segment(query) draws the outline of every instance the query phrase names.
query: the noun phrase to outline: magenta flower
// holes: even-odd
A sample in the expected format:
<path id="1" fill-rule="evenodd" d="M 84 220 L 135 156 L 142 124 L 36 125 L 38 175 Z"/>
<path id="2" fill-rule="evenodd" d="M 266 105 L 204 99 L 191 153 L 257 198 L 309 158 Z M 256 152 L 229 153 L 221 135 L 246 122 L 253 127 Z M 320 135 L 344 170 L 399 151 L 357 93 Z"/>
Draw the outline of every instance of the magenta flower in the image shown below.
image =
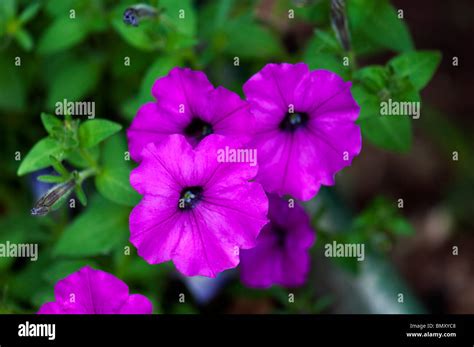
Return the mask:
<path id="1" fill-rule="evenodd" d="M 293 64 L 283 64 L 268 64 L 245 83 L 243 90 L 250 104 L 250 110 L 256 118 L 256 136 L 249 146 L 258 148 L 259 170 L 257 178 L 268 192 L 274 192 L 280 195 L 289 194 L 301 200 L 308 200 L 315 196 L 321 185 L 333 185 L 335 173 L 351 164 L 352 160 L 361 150 L 361 130 L 355 123 L 360 109 L 350 93 L 351 82 L 344 82 L 337 74 L 323 70 L 310 71 L 304 63 Z"/>
<path id="2" fill-rule="evenodd" d="M 131 172 L 130 183 L 144 198 L 133 210 L 130 216 L 131 243 L 137 247 L 139 255 L 149 263 L 154 264 L 172 260 L 179 271 L 188 276 L 199 275 L 213 277 L 223 270 L 236 267 L 239 262 L 239 249 L 255 247 L 256 238 L 261 229 L 267 222 L 266 215 L 268 207 L 268 200 L 260 184 L 250 181 L 257 174 L 257 167 L 244 163 L 218 162 L 218 151 L 232 144 L 228 137 L 217 135 L 206 136 L 194 149 L 183 135 L 171 135 L 166 139 L 157 144 L 149 143 L 142 152 L 142 163 Z"/>
<path id="3" fill-rule="evenodd" d="M 305 283 L 310 267 L 310 257 L 309 250 L 315 240 L 315 233 L 311 228 L 309 219 L 303 208 L 298 205 L 289 206 L 289 202 L 275 195 L 269 195 L 269 215 L 270 223 L 264 227 L 257 240 L 257 247 L 242 251 L 240 268 L 241 280 L 247 287 L 266 288 L 276 284 L 286 287 L 296 287 Z"/>
<path id="4" fill-rule="evenodd" d="M 248 110 L 248 104 L 236 94 L 222 87 L 214 88 L 203 72 L 189 69 L 176 67 L 170 71 L 168 75 L 157 80 L 152 89 L 152 93 L 156 100 L 142 105 L 127 132 L 130 154 L 135 161 L 141 161 L 141 152 L 146 145 L 151 142 L 158 143 L 171 134 L 180 134 L 185 135 L 189 142 L 194 146 L 211 133 L 219 134 L 236 138 L 244 142 L 249 141 L 253 127 L 253 117 Z"/>
<path id="5" fill-rule="evenodd" d="M 128 287 L 124 282 L 109 273 L 86 266 L 76 272 L 57 282 L 55 289 L 55 301 L 47 303 L 41 306 L 37 314 L 152 314 L 152 303 L 145 296 L 138 294 L 130 295 Z"/>

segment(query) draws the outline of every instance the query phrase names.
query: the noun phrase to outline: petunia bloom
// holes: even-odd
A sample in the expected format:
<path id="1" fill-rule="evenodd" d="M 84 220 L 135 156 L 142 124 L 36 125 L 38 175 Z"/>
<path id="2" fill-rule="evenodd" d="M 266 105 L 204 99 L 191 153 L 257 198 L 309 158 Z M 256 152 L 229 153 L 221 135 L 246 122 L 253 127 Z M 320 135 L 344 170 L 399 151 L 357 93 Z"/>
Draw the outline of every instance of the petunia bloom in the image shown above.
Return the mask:
<path id="1" fill-rule="evenodd" d="M 139 294 L 130 295 L 128 287 L 124 282 L 109 273 L 86 266 L 76 272 L 57 282 L 55 289 L 55 301 L 47 303 L 41 306 L 37 314 L 152 314 L 152 302 L 144 296 Z"/>
<path id="2" fill-rule="evenodd" d="M 263 229 L 258 238 L 256 247 L 251 249 L 242 251 L 240 270 L 241 280 L 247 287 L 266 288 L 276 284 L 286 287 L 296 287 L 305 283 L 310 267 L 310 258 L 309 249 L 315 241 L 315 233 L 311 228 L 309 218 L 301 206 L 296 204 L 292 205 L 286 200 L 272 194 L 269 198 L 269 217 L 270 221 Z"/>
<path id="3" fill-rule="evenodd" d="M 136 161 L 141 161 L 141 152 L 146 145 L 151 142 L 158 143 L 171 134 L 183 134 L 193 146 L 197 145 L 203 138 L 213 133 L 235 138 L 245 142 L 250 139 L 253 128 L 253 117 L 248 110 L 248 104 L 236 94 L 222 87 L 214 88 L 203 72 L 189 69 L 176 67 L 171 70 L 168 75 L 157 80 L 152 89 L 152 93 L 156 100 L 142 105 L 127 132 L 129 148 L 132 158 Z"/>
<path id="4" fill-rule="evenodd" d="M 257 166 L 252 166 L 247 163 L 234 163 L 218 161 L 218 151 L 233 144 L 228 137 L 213 134 L 203 139 L 194 149 L 183 135 L 171 135 L 166 139 L 157 144 L 153 143 L 148 144 L 143 151 L 141 164 L 132 171 L 130 178 L 131 185 L 143 196 L 142 200 L 133 210 L 130 216 L 131 243 L 137 247 L 138 254 L 149 263 L 154 264 L 172 260 L 179 271 L 188 276 L 199 275 L 213 277 L 224 270 L 236 267 L 239 262 L 239 250 L 254 247 L 260 230 L 267 222 L 266 215 L 268 207 L 268 201 L 261 185 L 255 182 L 248 182 L 257 174 Z"/>
<path id="5" fill-rule="evenodd" d="M 321 185 L 333 185 L 335 173 L 351 163 L 353 158 L 359 154 L 362 144 L 360 128 L 355 124 L 360 109 L 350 93 L 351 82 L 346 82 L 333 72 L 322 70 L 310 71 L 305 63 L 294 64 L 269 64 L 249 79 L 242 88 L 250 104 L 250 110 L 256 118 L 256 134 L 253 141 L 249 146 L 257 148 L 260 169 L 256 179 L 261 182 L 267 192 L 273 192 L 280 195 L 289 194 L 298 199 L 308 200 L 315 196 Z"/>

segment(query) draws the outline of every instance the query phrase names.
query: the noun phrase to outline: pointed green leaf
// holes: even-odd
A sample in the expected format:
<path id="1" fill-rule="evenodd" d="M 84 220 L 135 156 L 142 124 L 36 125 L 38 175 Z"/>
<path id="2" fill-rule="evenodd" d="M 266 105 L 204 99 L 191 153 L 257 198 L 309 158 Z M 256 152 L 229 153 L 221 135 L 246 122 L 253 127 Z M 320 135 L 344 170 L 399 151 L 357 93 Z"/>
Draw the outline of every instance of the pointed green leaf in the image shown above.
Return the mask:
<path id="1" fill-rule="evenodd" d="M 79 130 L 79 138 L 81 146 L 87 148 L 92 147 L 119 131 L 121 130 L 122 126 L 119 124 L 108 120 L 100 119 L 94 120 L 89 120 L 81 124 Z"/>
<path id="2" fill-rule="evenodd" d="M 81 184 L 77 184 L 75 187 L 75 192 L 77 197 L 83 206 L 87 206 L 87 197 L 83 189 Z"/>
<path id="3" fill-rule="evenodd" d="M 132 168 L 130 161 L 125 160 L 126 156 L 127 146 L 125 137 L 121 132 L 112 137 L 104 143 L 102 155 L 102 164 L 103 170 L 96 176 L 95 180 L 96 188 L 103 196 L 112 201 L 127 206 L 134 206 L 140 201 L 140 196 L 131 186 L 129 180 L 130 172 Z"/>
<path id="4" fill-rule="evenodd" d="M 56 171 L 58 173 L 62 176 L 65 177 L 69 177 L 70 175 L 69 171 L 67 170 L 61 162 L 60 160 L 53 156 L 50 156 L 50 162 L 53 167 Z"/>
<path id="5" fill-rule="evenodd" d="M 43 126 L 48 133 L 50 135 L 54 135 L 56 131 L 60 130 L 63 126 L 63 122 L 62 122 L 56 117 L 52 115 L 43 112 L 42 114 L 41 112 L 41 121 L 43 124 Z"/>
<path id="6" fill-rule="evenodd" d="M 106 168 L 97 175 L 95 179 L 96 188 L 103 196 L 112 201 L 121 204 L 121 205 L 134 206 L 139 202 L 140 196 L 131 186 L 129 181 L 130 171 L 126 168 L 122 168 L 108 169 Z"/>
<path id="7" fill-rule="evenodd" d="M 390 60 L 389 65 L 394 71 L 397 76 L 402 77 L 408 77 L 417 90 L 421 90 L 426 86 L 433 76 L 441 61 L 441 53 L 436 51 L 418 51 L 414 52 L 410 52 L 402 54 Z"/>
<path id="8" fill-rule="evenodd" d="M 74 58 L 72 59 L 65 59 L 57 68 L 53 75 L 49 76 L 49 85 L 46 103 L 49 108 L 57 108 L 65 99 L 68 101 L 79 101 L 93 90 L 99 79 L 100 69 L 101 65 L 95 60 L 91 58 L 78 59 Z M 67 110 L 61 110 L 65 114 Z M 84 109 L 83 113 L 88 109 Z M 60 114 L 57 110 L 56 114 Z"/>
<path id="9" fill-rule="evenodd" d="M 361 109 L 359 118 L 357 122 L 360 125 L 363 137 L 371 142 L 375 145 L 382 148 L 394 151 L 406 151 L 411 147 L 412 135 L 411 119 L 407 116 L 382 116 L 380 113 L 380 101 L 378 97 L 370 92 L 361 87 L 355 86 L 352 90 L 353 95 Z"/>
<path id="10" fill-rule="evenodd" d="M 18 169 L 17 173 L 19 176 L 47 167 L 51 165 L 50 156 L 63 156 L 63 150 L 59 143 L 55 140 L 49 137 L 44 138 L 35 144 L 22 161 Z"/>
<path id="11" fill-rule="evenodd" d="M 396 51 L 409 51 L 413 49 L 413 42 L 408 28 L 403 18 L 398 18 L 397 12 L 388 0 L 353 0 L 347 2 L 351 31 L 354 38 L 365 36 L 366 40 L 370 42 L 372 46 L 375 45 Z M 369 47 L 364 47 L 364 51 L 370 51 Z"/>
<path id="12" fill-rule="evenodd" d="M 57 256 L 79 257 L 108 254 L 121 240 L 127 239 L 128 232 L 128 217 L 129 209 L 112 203 L 98 195 L 94 197 L 89 205 L 79 217 L 75 219 L 73 223 L 68 226 L 61 236 L 52 253 Z"/>
<path id="13" fill-rule="evenodd" d="M 343 65 L 343 56 L 345 56 L 335 36 L 324 31 L 318 30 L 310 41 L 304 54 L 304 60 L 308 65 L 311 70 L 320 69 L 329 70 L 336 73 L 345 79 L 349 76 L 350 68 Z"/>
<path id="14" fill-rule="evenodd" d="M 38 12 L 41 6 L 42 5 L 38 2 L 31 4 L 20 14 L 19 19 L 19 20 L 21 24 L 25 24 L 33 18 Z"/>
<path id="15" fill-rule="evenodd" d="M 33 39 L 29 32 L 24 29 L 21 29 L 15 32 L 15 38 L 20 46 L 26 51 L 30 51 L 33 47 Z"/>
<path id="16" fill-rule="evenodd" d="M 38 44 L 38 52 L 41 54 L 51 54 L 70 48 L 79 43 L 87 36 L 87 31 L 86 22 L 78 18 L 72 19 L 67 16 L 62 16 L 54 21 L 43 33 Z"/>
<path id="17" fill-rule="evenodd" d="M 55 131 L 63 127 L 63 122 L 60 120 L 55 116 L 46 113 L 42 113 L 41 116 L 41 120 L 44 127 L 48 134 L 52 135 L 56 132 Z"/>
<path id="18" fill-rule="evenodd" d="M 224 52 L 233 56 L 238 56 L 242 58 L 255 59 L 262 59 L 276 57 L 280 56 L 283 51 L 281 44 L 272 32 L 265 27 L 256 22 L 251 15 L 242 15 L 242 16 L 229 20 L 224 28 L 224 33 L 225 37 L 220 41 L 223 47 Z"/>
<path id="19" fill-rule="evenodd" d="M 38 182 L 39 181 L 49 183 L 60 183 L 65 182 L 65 178 L 61 176 L 55 175 L 41 175 L 37 177 Z"/>

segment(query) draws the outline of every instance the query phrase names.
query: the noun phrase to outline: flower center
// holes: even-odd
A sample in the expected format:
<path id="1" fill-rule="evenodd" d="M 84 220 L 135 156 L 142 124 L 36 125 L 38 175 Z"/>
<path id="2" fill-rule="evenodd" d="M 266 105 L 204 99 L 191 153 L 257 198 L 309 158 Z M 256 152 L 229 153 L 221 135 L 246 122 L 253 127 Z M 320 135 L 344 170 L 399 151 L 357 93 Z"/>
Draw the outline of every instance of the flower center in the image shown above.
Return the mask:
<path id="1" fill-rule="evenodd" d="M 285 246 L 286 238 L 287 231 L 283 227 L 273 224 L 272 226 L 272 230 L 273 232 L 276 236 L 276 240 L 278 247 L 282 248 Z"/>
<path id="2" fill-rule="evenodd" d="M 192 120 L 186 127 L 184 130 L 184 134 L 189 137 L 195 138 L 197 141 L 201 141 L 204 137 L 213 133 L 213 129 L 211 124 L 199 118 L 196 117 L 192 119 Z"/>
<path id="3" fill-rule="evenodd" d="M 179 209 L 184 210 L 189 210 L 195 208 L 196 206 L 202 198 L 203 192 L 203 188 L 199 186 L 194 186 L 192 187 L 188 187 L 184 188 L 181 192 L 179 201 L 178 206 Z"/>
<path id="4" fill-rule="evenodd" d="M 280 125 L 280 129 L 286 131 L 294 131 L 300 127 L 304 126 L 307 122 L 308 122 L 309 118 L 308 114 L 303 112 L 295 112 L 293 113 L 287 112 L 284 118 L 281 122 Z"/>

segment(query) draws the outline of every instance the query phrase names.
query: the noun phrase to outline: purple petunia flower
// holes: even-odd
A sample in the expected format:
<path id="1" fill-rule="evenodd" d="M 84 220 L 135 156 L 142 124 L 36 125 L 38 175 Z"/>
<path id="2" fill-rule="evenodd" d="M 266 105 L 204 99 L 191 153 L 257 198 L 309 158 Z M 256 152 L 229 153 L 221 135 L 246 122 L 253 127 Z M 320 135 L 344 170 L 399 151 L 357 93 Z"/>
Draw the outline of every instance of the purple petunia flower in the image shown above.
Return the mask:
<path id="1" fill-rule="evenodd" d="M 171 70 L 168 75 L 157 80 L 152 89 L 152 93 L 156 100 L 142 105 L 127 132 L 130 154 L 135 161 L 141 161 L 141 152 L 148 143 L 161 141 L 171 134 L 184 134 L 193 147 L 208 135 L 213 133 L 236 138 L 243 142 L 249 141 L 251 135 L 254 119 L 248 110 L 248 104 L 236 94 L 222 87 L 214 88 L 203 72 L 189 69 L 176 67 Z"/>
<path id="2" fill-rule="evenodd" d="M 47 303 L 41 306 L 37 314 L 152 314 L 152 303 L 145 296 L 138 294 L 130 295 L 128 287 L 124 282 L 109 273 L 86 266 L 76 272 L 57 282 L 55 289 L 55 301 Z"/>
<path id="3" fill-rule="evenodd" d="M 214 277 L 223 270 L 235 267 L 239 264 L 239 249 L 255 247 L 256 238 L 262 228 L 267 222 L 266 215 L 268 207 L 268 201 L 261 185 L 255 182 L 248 182 L 257 174 L 257 167 L 244 163 L 219 162 L 217 158 L 219 150 L 233 143 L 229 138 L 219 135 L 210 135 L 203 139 L 194 149 L 183 135 L 171 135 L 166 139 L 157 144 L 149 143 L 142 152 L 142 160 L 140 165 L 132 171 L 130 178 L 131 185 L 144 197 L 133 210 L 130 216 L 131 243 L 137 247 L 139 255 L 149 263 L 154 264 L 172 260 L 179 271 L 188 276 L 198 275 Z"/>
<path id="4" fill-rule="evenodd" d="M 294 64 L 268 64 L 245 83 L 243 90 L 250 104 L 250 110 L 256 117 L 256 134 L 254 140 L 249 146 L 258 148 L 259 172 L 257 178 L 268 192 L 274 192 L 280 195 L 289 194 L 301 200 L 308 200 L 315 196 L 321 185 L 334 185 L 334 174 L 351 163 L 353 158 L 360 153 L 362 143 L 360 129 L 355 123 L 360 109 L 350 93 L 351 82 L 344 82 L 337 74 L 323 70 L 310 71 L 305 63 Z"/>
<path id="5" fill-rule="evenodd" d="M 303 208 L 298 205 L 289 206 L 289 202 L 275 195 L 269 195 L 269 216 L 270 222 L 264 227 L 257 240 L 257 247 L 242 251 L 241 256 L 240 274 L 242 282 L 249 287 L 266 288 L 272 285 L 279 285 L 287 287 L 295 287 L 305 283 L 310 267 L 310 255 L 308 251 L 315 241 L 315 233 L 311 228 L 309 219 Z"/>

